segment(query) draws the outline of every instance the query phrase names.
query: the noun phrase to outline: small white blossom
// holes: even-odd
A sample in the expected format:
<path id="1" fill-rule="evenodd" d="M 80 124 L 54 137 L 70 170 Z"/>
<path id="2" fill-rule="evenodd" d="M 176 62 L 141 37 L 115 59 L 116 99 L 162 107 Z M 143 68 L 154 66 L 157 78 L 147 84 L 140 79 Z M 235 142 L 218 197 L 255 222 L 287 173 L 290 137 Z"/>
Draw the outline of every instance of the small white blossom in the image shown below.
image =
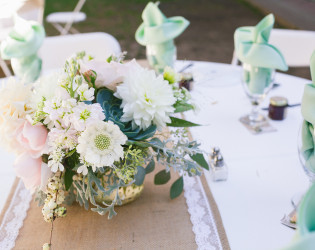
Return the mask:
<path id="1" fill-rule="evenodd" d="M 83 175 L 87 175 L 88 173 L 88 169 L 86 165 L 84 165 L 80 166 L 77 170 L 77 173 L 80 173 L 78 174 L 82 173 Z"/>
<path id="2" fill-rule="evenodd" d="M 72 109 L 73 113 L 70 117 L 70 120 L 74 127 L 77 131 L 81 131 L 85 130 L 88 126 L 94 123 L 99 121 L 103 121 L 105 118 L 102 107 L 98 103 L 90 105 L 83 103 L 78 103 L 78 105 Z"/>
<path id="3" fill-rule="evenodd" d="M 58 147 L 55 150 L 51 152 L 49 156 L 48 167 L 50 167 L 52 172 L 57 172 L 58 170 L 63 171 L 64 169 L 64 167 L 61 162 L 62 162 L 63 158 L 65 155 L 65 154 L 62 149 Z"/>
<path id="4" fill-rule="evenodd" d="M 83 84 L 78 88 L 77 92 L 79 95 L 80 101 L 92 101 L 94 98 L 94 92 L 95 92 L 94 88 L 89 88 L 89 85 L 85 83 L 81 83 Z"/>
<path id="5" fill-rule="evenodd" d="M 51 249 L 51 245 L 47 243 L 46 242 L 43 246 L 43 250 L 50 250 Z"/>
<path id="6" fill-rule="evenodd" d="M 163 74 L 164 79 L 168 81 L 171 85 L 172 84 L 179 82 L 181 78 L 181 75 L 177 73 L 174 69 L 168 66 L 166 67 L 165 68 Z"/>
<path id="7" fill-rule="evenodd" d="M 57 204 L 54 200 L 50 200 L 47 205 L 50 210 L 51 208 L 51 210 L 56 208 L 57 206 Z"/>

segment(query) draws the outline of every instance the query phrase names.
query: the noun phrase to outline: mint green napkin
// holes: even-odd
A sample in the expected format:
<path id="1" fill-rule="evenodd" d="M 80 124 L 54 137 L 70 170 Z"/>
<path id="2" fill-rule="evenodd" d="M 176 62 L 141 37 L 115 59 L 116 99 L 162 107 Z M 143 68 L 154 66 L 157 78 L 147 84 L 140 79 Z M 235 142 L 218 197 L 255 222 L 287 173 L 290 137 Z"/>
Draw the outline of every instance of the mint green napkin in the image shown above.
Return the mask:
<path id="1" fill-rule="evenodd" d="M 302 135 L 302 146 L 301 150 L 305 161 L 306 168 L 315 174 L 315 154 L 314 150 L 315 140 L 314 134 L 315 114 L 315 50 L 311 57 L 310 67 L 311 71 L 312 81 L 314 81 L 310 84 L 305 85 L 301 108 L 303 118 L 304 118 L 301 131 Z"/>
<path id="2" fill-rule="evenodd" d="M 311 250 L 315 249 L 315 184 L 313 184 L 307 192 L 303 198 L 298 209 L 297 222 L 298 229 L 296 238 L 292 242 L 288 247 L 284 248 L 286 250 Z"/>
<path id="3" fill-rule="evenodd" d="M 1 44 L 1 57 L 7 60 L 11 59 L 11 64 L 14 72 L 19 78 L 27 83 L 35 81 L 39 77 L 41 69 L 42 61 L 37 55 L 37 52 L 41 45 L 44 39 L 45 35 L 45 31 L 43 26 L 34 21 L 28 21 L 18 16 L 15 16 L 15 24 L 13 29 L 10 33 L 8 37 Z"/>
<path id="4" fill-rule="evenodd" d="M 158 3 L 149 2 L 143 11 L 142 15 L 143 23 L 140 25 L 135 34 L 135 37 L 138 43 L 147 47 L 148 58 L 150 65 L 159 71 L 163 70 L 165 66 L 172 66 L 176 58 L 176 48 L 173 40 L 178 36 L 186 29 L 190 22 L 184 18 L 179 16 L 168 18 L 162 13 L 158 7 Z"/>
<path id="5" fill-rule="evenodd" d="M 251 65 L 252 67 L 246 74 L 245 79 L 252 94 L 262 94 L 266 84 L 270 84 L 271 76 L 273 70 L 276 69 L 287 71 L 288 67 L 281 52 L 274 46 L 268 43 L 269 37 L 275 21 L 273 14 L 269 14 L 254 27 L 241 27 L 236 29 L 234 36 L 235 51 L 238 58 L 242 63 Z M 259 73 L 257 73 L 257 68 L 260 68 Z"/>

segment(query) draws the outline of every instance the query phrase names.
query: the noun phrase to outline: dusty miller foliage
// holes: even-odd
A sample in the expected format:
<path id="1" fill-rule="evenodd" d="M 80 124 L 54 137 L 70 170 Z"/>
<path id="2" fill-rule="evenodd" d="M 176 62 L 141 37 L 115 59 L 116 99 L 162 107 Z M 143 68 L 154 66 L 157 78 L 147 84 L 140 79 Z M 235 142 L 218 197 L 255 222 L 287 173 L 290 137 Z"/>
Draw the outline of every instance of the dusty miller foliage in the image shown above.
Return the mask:
<path id="1" fill-rule="evenodd" d="M 94 207 L 91 208 L 91 210 L 100 214 L 100 215 L 104 215 L 108 212 L 108 219 L 112 218 L 116 213 L 114 210 L 114 205 L 122 205 L 121 198 L 118 193 L 119 188 L 128 186 L 129 184 L 124 183 L 124 181 L 118 178 L 114 173 L 113 169 L 107 168 L 104 172 L 100 171 L 95 175 L 90 168 L 87 175 L 83 176 L 82 180 L 74 180 L 73 184 L 76 190 L 76 199 L 80 205 L 85 207 L 88 211 L 91 202 Z M 108 196 L 115 192 L 117 193 L 111 204 L 108 204 L 104 202 L 100 205 L 95 201 L 95 197 L 99 194 L 100 191 L 104 196 Z M 103 185 L 101 178 L 104 180 L 106 185 Z"/>

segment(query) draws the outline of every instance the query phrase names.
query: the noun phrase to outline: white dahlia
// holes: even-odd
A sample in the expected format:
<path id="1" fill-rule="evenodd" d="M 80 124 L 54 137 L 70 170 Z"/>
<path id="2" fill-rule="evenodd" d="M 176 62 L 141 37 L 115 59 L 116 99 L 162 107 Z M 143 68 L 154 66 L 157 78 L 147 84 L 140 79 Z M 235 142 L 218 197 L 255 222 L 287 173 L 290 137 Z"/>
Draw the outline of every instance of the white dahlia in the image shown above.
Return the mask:
<path id="1" fill-rule="evenodd" d="M 123 148 L 124 147 L 120 146 L 126 143 L 127 139 L 126 135 L 119 129 L 119 127 L 110 121 L 108 122 L 98 121 L 93 124 L 89 125 L 86 129 L 80 136 L 78 140 L 77 152 L 80 154 L 82 159 L 89 165 L 93 167 L 99 167 L 110 166 L 124 156 Z"/>
<path id="2" fill-rule="evenodd" d="M 164 80 L 162 75 L 156 76 L 154 71 L 139 67 L 130 72 L 125 76 L 123 84 L 117 86 L 117 91 L 114 95 L 122 100 L 122 107 L 124 113 L 121 120 L 124 122 L 132 121 L 133 128 L 134 127 L 138 126 L 143 129 L 147 129 L 150 125 L 155 124 L 160 131 L 170 120 L 169 116 L 174 110 L 173 105 L 176 100 L 173 95 L 172 87 L 169 85 L 168 81 Z"/>

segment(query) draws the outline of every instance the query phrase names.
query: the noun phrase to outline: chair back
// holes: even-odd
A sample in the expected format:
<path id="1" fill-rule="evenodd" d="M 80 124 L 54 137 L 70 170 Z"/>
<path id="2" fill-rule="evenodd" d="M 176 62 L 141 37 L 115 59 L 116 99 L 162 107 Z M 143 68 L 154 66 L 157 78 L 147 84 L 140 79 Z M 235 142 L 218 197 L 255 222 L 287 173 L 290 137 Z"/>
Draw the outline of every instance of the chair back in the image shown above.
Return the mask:
<path id="1" fill-rule="evenodd" d="M 284 29 L 273 29 L 270 36 L 269 43 L 273 45 L 279 49 L 282 53 L 285 59 L 288 66 L 291 67 L 309 67 L 310 63 L 310 58 L 312 54 L 315 49 L 315 31 L 296 30 Z M 232 60 L 231 65 L 237 65 L 238 61 L 235 51 L 234 51 Z"/>
<path id="2" fill-rule="evenodd" d="M 77 13 L 78 11 L 79 13 L 85 3 L 87 1 L 85 0 L 79 0 L 76 6 L 75 7 L 74 11 L 73 12 Z"/>
<path id="3" fill-rule="evenodd" d="M 74 54 L 78 52 L 85 51 L 89 55 L 93 57 L 98 60 L 105 60 L 112 54 L 117 54 L 121 53 L 121 49 L 119 44 L 117 40 L 111 35 L 106 33 L 100 32 L 90 33 L 71 34 L 62 36 L 46 37 L 40 50 L 39 51 L 39 56 L 43 59 L 42 70 L 43 72 L 60 68 L 64 67 L 65 60 Z"/>
<path id="4" fill-rule="evenodd" d="M 270 38 L 269 42 L 280 50 L 283 54 L 287 63 L 291 67 L 309 67 L 310 63 L 310 58 L 312 54 L 315 49 L 315 31 L 296 30 L 282 29 L 273 29 Z"/>
<path id="5" fill-rule="evenodd" d="M 18 10 L 18 14 L 23 18 L 27 20 L 32 20 L 36 21 L 41 24 L 43 24 L 44 7 L 45 1 L 43 0 L 26 0 L 23 6 Z"/>

